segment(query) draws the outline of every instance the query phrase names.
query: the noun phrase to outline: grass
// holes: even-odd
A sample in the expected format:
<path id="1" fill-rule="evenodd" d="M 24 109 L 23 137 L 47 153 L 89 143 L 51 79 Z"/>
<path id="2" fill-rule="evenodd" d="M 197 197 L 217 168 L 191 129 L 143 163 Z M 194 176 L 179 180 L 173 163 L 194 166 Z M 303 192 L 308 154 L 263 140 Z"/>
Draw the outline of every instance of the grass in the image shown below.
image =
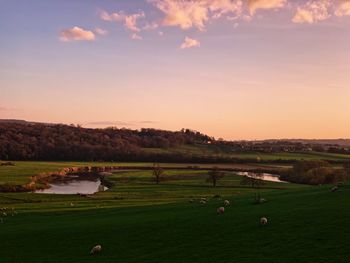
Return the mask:
<path id="1" fill-rule="evenodd" d="M 249 160 L 255 162 L 258 157 L 262 161 L 270 161 L 283 160 L 287 161 L 304 160 L 320 160 L 318 159 L 333 161 L 339 161 L 350 160 L 350 154 L 323 153 L 325 152 L 284 152 L 272 153 L 250 152 L 241 152 L 237 153 L 230 150 L 230 147 L 226 147 L 214 145 L 185 145 L 175 148 L 164 149 L 154 148 L 145 148 L 144 151 L 152 153 L 165 154 L 178 154 L 192 156 L 206 156 L 230 158 Z"/>
<path id="2" fill-rule="evenodd" d="M 350 210 L 346 209 L 350 195 L 350 187 L 347 185 L 338 192 L 331 193 L 328 187 L 309 187 L 268 191 L 263 194 L 269 201 L 260 205 L 251 205 L 251 193 L 230 197 L 232 205 L 227 208 L 224 215 L 216 215 L 216 208 L 222 204 L 222 200 L 213 199 L 206 204 L 182 202 L 171 204 L 118 208 L 110 208 L 81 211 L 77 210 L 54 212 L 50 211 L 50 204 L 39 212 L 21 213 L 0 225 L 1 262 L 153 262 L 296 262 L 310 262 L 345 263 L 350 261 L 350 237 L 348 224 L 350 217 Z M 104 249 L 100 255 L 92 256 L 88 254 L 91 247 L 100 243 Z M 265 228 L 259 225 L 260 216 L 267 216 L 269 223 Z"/>
<path id="3" fill-rule="evenodd" d="M 153 182 L 152 171 L 138 170 L 137 167 L 153 164 L 135 163 L 113 165 L 135 166 L 135 170 L 118 170 L 107 178 L 115 184 L 110 190 L 86 197 L 75 195 L 58 195 L 27 193 L 0 193 L 0 206 L 18 211 L 18 215 L 4 217 L 4 223 L 0 223 L 0 231 L 1 263 L 23 262 L 49 263 L 62 262 L 148 262 L 152 263 L 163 262 L 236 262 L 240 263 L 249 262 L 311 262 L 346 263 L 350 261 L 350 229 L 348 223 L 350 219 L 350 209 L 346 209 L 350 198 L 350 185 L 347 184 L 334 194 L 330 190 L 331 186 L 312 186 L 267 182 L 260 191 L 266 203 L 253 205 L 253 197 L 256 190 L 240 185 L 241 177 L 232 172 L 227 172 L 226 176 L 218 182 L 218 187 L 214 188 L 206 181 L 207 170 L 174 169 L 178 167 L 185 167 L 184 164 L 161 164 L 172 169 L 165 169 L 164 179 L 159 186 Z M 4 167 L 12 171 L 0 170 L 1 181 L 22 182 L 31 174 L 39 172 L 53 171 L 60 168 L 74 166 L 85 166 L 87 163 L 39 162 L 17 162 L 15 167 Z M 223 204 L 224 199 L 230 200 L 231 204 L 222 215 L 216 215 L 216 209 Z M 97 244 L 102 244 L 103 250 L 101 254 L 94 256 L 89 255 L 90 249 Z M 266 215 L 269 222 L 267 226 L 259 226 L 259 218 Z M 208 203 L 202 205 L 198 201 L 202 197 L 209 197 Z M 197 201 L 189 204 L 190 198 Z M 103 163 L 95 163 L 94 165 L 107 165 Z M 220 194 L 220 198 L 213 197 Z M 203 166 L 209 168 L 213 165 Z"/>
<path id="4" fill-rule="evenodd" d="M 22 185 L 30 182 L 32 176 L 34 176 L 44 172 L 54 172 L 67 167 L 99 166 L 133 166 L 136 168 L 142 166 L 153 166 L 153 163 L 133 163 L 89 162 L 50 162 L 28 161 L 16 161 L 14 166 L 0 166 L 0 185 L 3 184 Z M 276 169 L 280 167 L 276 166 L 259 164 L 183 164 L 165 163 L 161 163 L 162 167 L 187 167 L 190 165 L 192 165 L 204 168 L 211 168 L 215 165 L 224 168 L 236 168 L 249 170 L 250 169 L 255 169 L 259 168 L 268 169 Z"/>

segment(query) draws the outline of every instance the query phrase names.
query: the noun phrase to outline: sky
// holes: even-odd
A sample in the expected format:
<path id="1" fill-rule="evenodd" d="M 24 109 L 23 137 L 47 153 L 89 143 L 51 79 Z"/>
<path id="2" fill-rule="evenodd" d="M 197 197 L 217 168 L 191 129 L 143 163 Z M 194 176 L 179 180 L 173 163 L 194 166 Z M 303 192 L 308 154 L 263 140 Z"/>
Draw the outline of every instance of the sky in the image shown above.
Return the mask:
<path id="1" fill-rule="evenodd" d="M 184 128 L 194 129 L 215 137 L 233 140 L 247 140 L 279 138 L 350 138 L 350 1 L 333 0 L 172 0 L 0 0 L 0 119 L 22 119 L 41 122 L 79 124 L 85 127 L 105 127 L 112 126 L 136 129 L 143 127 L 177 130 Z"/>

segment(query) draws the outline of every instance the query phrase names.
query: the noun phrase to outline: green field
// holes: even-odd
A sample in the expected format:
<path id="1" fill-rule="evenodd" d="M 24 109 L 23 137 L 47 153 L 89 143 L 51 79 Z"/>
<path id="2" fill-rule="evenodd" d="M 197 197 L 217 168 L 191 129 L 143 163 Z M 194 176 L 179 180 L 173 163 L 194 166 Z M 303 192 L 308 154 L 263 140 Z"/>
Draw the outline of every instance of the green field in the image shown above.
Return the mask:
<path id="1" fill-rule="evenodd" d="M 44 172 L 54 172 L 67 167 L 99 166 L 121 166 L 119 167 L 128 166 L 135 166 L 133 167 L 147 166 L 152 167 L 154 163 L 121 163 L 99 162 L 40 162 L 36 161 L 32 162 L 28 161 L 19 161 L 15 162 L 15 166 L 0 166 L 0 184 L 10 184 L 19 185 L 28 183 L 31 179 L 31 176 L 34 176 Z M 244 170 L 255 169 L 266 169 L 271 170 L 280 168 L 278 165 L 254 164 L 183 164 L 165 163 L 161 163 L 162 167 L 179 167 L 198 166 L 198 167 L 211 169 L 214 165 L 223 168 L 235 168 Z"/>
<path id="2" fill-rule="evenodd" d="M 262 161 L 271 161 L 282 160 L 286 161 L 305 160 L 320 160 L 318 159 L 333 161 L 339 161 L 350 160 L 350 154 L 340 154 L 321 152 L 281 152 L 273 153 L 251 152 L 233 152 L 230 147 L 227 147 L 215 145 L 185 145 L 175 148 L 164 149 L 152 148 L 145 148 L 144 151 L 152 153 L 165 154 L 180 154 L 184 156 L 202 156 L 222 158 L 232 158 L 237 159 L 252 160 L 254 163 L 258 157 Z"/>
<path id="3" fill-rule="evenodd" d="M 0 193 L 0 208 L 6 207 L 9 212 L 0 226 L 1 263 L 14 262 L 296 262 L 327 262 L 346 263 L 350 261 L 350 228 L 348 224 L 350 217 L 349 201 L 350 197 L 350 185 L 346 184 L 334 193 L 330 191 L 331 186 L 314 186 L 269 182 L 262 186 L 260 193 L 268 201 L 261 204 L 253 204 L 253 197 L 257 190 L 240 184 L 241 176 L 229 171 L 214 189 L 206 180 L 208 171 L 213 165 L 200 165 L 205 170 L 177 169 L 175 167 L 187 167 L 182 164 L 161 164 L 165 168 L 164 179 L 159 186 L 153 182 L 152 171 L 138 170 L 137 167 L 151 165 L 143 163 L 120 164 L 120 166 L 135 166 L 134 170 L 121 170 L 113 172 L 107 179 L 115 185 L 107 191 L 87 196 L 38 194 L 32 193 Z M 56 170 L 64 167 L 88 165 L 86 163 L 38 162 L 16 162 L 16 166 L 0 167 L 1 182 L 23 183 L 37 173 Z M 231 204 L 222 216 L 216 213 L 216 209 L 223 204 L 224 199 L 230 200 Z M 103 250 L 101 254 L 93 256 L 89 255 L 91 247 L 101 243 Z M 261 227 L 258 220 L 263 216 L 268 217 L 269 224 Z M 256 169 L 256 165 L 241 165 L 242 169 Z M 198 203 L 201 197 L 207 197 L 209 201 L 205 204 Z M 223 165 L 223 167 L 237 168 L 237 165 Z M 93 163 L 92 165 L 112 165 L 103 163 Z M 270 170 L 274 166 L 267 166 Z"/>

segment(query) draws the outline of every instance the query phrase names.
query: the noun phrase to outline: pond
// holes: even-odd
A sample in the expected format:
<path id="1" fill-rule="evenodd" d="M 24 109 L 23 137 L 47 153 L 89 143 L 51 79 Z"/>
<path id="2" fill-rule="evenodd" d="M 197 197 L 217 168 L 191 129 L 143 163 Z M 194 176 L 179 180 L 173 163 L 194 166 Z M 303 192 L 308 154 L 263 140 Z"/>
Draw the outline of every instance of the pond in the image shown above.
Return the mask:
<path id="1" fill-rule="evenodd" d="M 288 182 L 280 180 L 278 175 L 271 174 L 267 173 L 261 173 L 259 174 L 263 176 L 262 177 L 261 179 L 265 181 L 276 182 L 284 183 L 288 183 Z M 245 176 L 252 177 L 252 176 L 257 174 L 258 173 L 248 172 L 237 172 L 237 174 L 241 176 Z"/>
<path id="2" fill-rule="evenodd" d="M 49 188 L 45 189 L 36 190 L 35 193 L 54 194 L 94 194 L 94 193 L 107 190 L 108 188 L 104 186 L 99 178 L 95 178 L 87 177 L 89 178 L 84 178 L 77 176 L 68 176 L 63 179 L 55 180 L 48 183 Z"/>

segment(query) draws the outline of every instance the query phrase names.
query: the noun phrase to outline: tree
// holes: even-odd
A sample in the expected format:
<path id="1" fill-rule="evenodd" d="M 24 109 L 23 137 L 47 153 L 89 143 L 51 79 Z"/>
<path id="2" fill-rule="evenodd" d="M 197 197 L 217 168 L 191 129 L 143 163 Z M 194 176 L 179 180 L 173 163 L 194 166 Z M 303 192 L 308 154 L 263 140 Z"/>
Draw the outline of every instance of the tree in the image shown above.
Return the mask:
<path id="1" fill-rule="evenodd" d="M 261 201 L 260 190 L 261 186 L 265 184 L 265 183 L 263 180 L 263 174 L 261 173 L 250 173 L 250 174 L 243 177 L 240 183 L 242 184 L 240 185 L 249 185 L 251 188 L 256 189 L 255 198 L 254 196 L 255 202 L 256 202 L 260 203 Z"/>
<path id="2" fill-rule="evenodd" d="M 215 186 L 216 188 L 217 182 L 217 181 L 224 177 L 225 175 L 225 173 L 221 171 L 220 171 L 218 167 L 213 167 L 211 171 L 208 172 L 209 177 L 208 177 L 207 181 L 212 183 L 214 188 Z"/>
<path id="3" fill-rule="evenodd" d="M 243 176 L 243 177 L 240 183 L 242 184 L 240 185 L 248 185 L 252 187 L 253 188 L 259 189 L 260 187 L 260 186 L 264 185 L 263 176 L 263 174 L 261 173 L 250 173 L 249 175 Z"/>
<path id="4" fill-rule="evenodd" d="M 154 164 L 153 170 L 153 174 L 155 178 L 156 184 L 159 184 L 161 180 L 161 178 L 163 174 L 164 170 L 158 165 L 160 164 Z"/>
<path id="5" fill-rule="evenodd" d="M 349 174 L 350 176 L 350 161 L 348 161 L 344 163 L 343 166 L 344 169 L 348 176 Z"/>

